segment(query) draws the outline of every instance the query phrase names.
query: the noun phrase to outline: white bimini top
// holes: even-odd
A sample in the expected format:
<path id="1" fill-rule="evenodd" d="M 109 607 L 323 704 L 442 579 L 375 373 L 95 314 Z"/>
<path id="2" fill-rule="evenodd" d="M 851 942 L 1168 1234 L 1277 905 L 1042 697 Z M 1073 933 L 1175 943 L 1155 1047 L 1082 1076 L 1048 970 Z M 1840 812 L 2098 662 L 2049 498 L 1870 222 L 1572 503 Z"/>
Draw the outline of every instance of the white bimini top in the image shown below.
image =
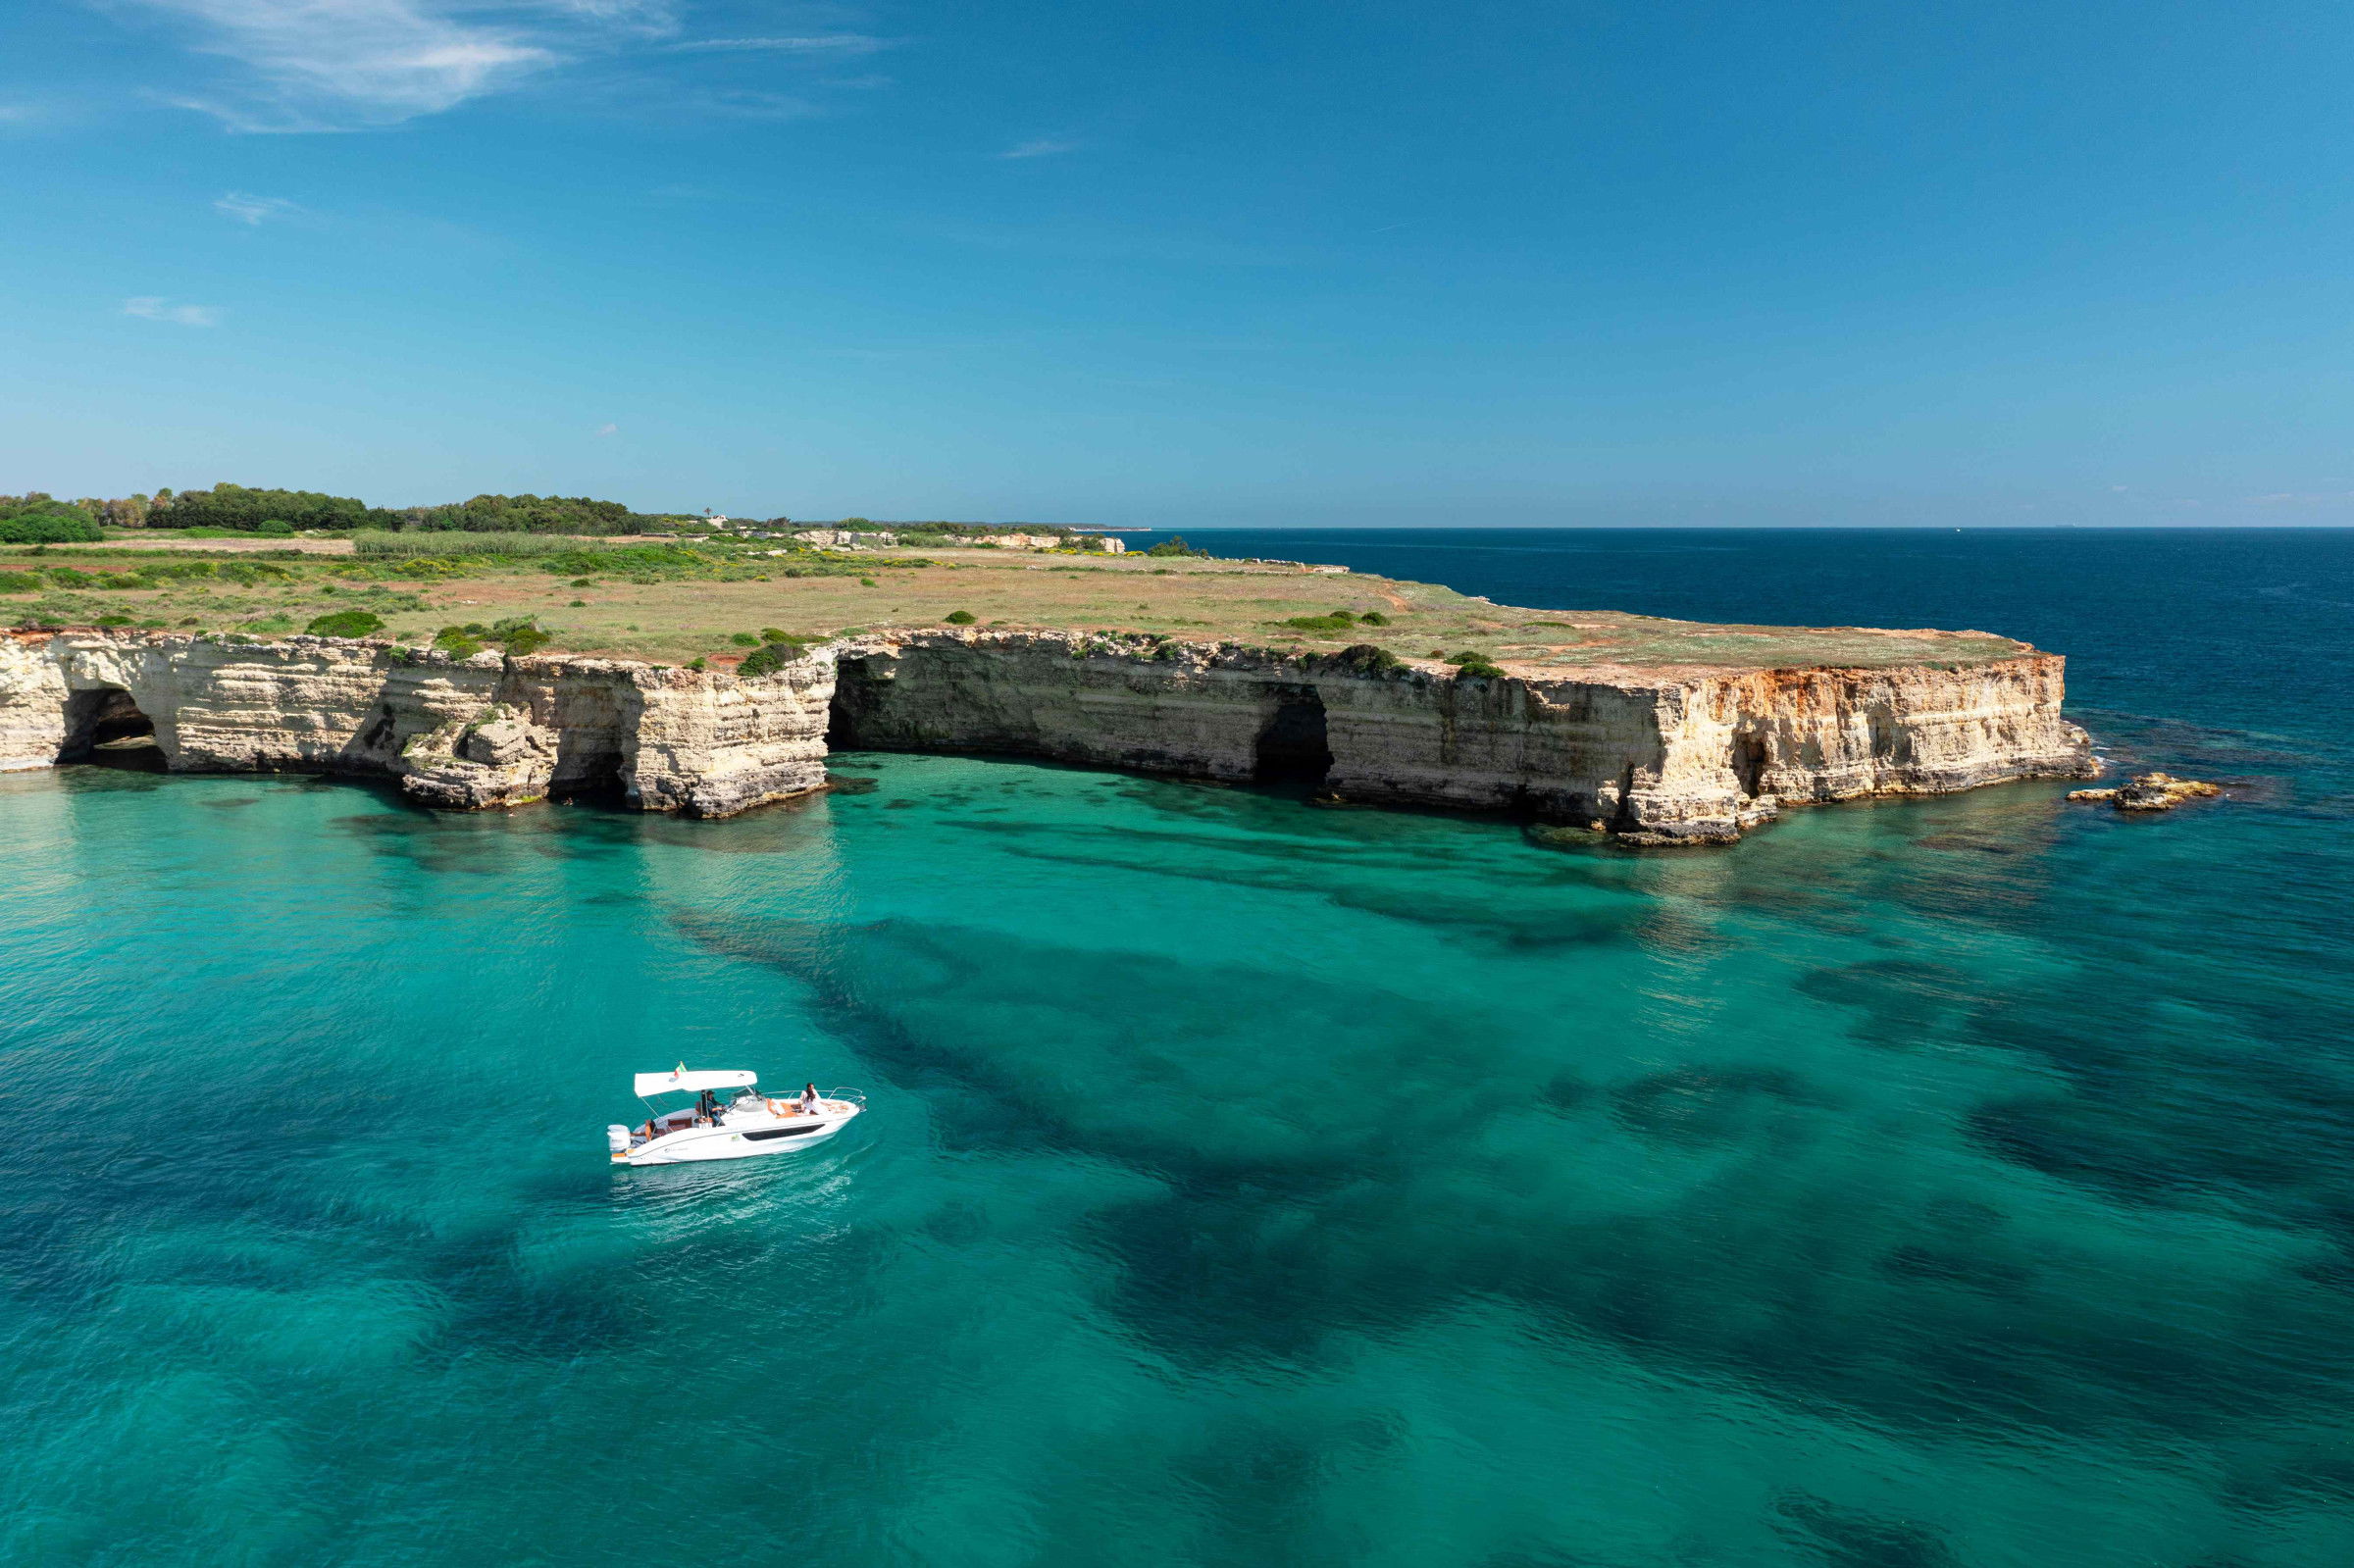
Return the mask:
<path id="1" fill-rule="evenodd" d="M 642 1073 L 635 1075 L 635 1093 L 641 1098 L 675 1091 L 697 1092 L 708 1089 L 748 1087 L 756 1084 L 757 1074 L 748 1070 L 715 1070 L 688 1071 L 683 1066 L 670 1072 Z"/>

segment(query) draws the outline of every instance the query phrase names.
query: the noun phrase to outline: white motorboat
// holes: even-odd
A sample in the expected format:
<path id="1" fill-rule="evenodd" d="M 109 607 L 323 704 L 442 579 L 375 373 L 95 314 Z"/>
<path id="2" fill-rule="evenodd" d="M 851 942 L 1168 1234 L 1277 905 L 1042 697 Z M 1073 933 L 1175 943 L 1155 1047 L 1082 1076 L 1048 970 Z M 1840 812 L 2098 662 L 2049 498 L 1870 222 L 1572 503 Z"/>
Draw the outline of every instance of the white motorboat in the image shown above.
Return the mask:
<path id="1" fill-rule="evenodd" d="M 649 1109 L 649 1117 L 635 1127 L 613 1124 L 607 1128 L 610 1158 L 614 1165 L 641 1166 L 760 1156 L 801 1149 L 830 1138 L 865 1109 L 863 1097 L 853 1090 L 834 1089 L 807 1105 L 801 1096 L 773 1099 L 759 1093 L 756 1074 L 747 1070 L 688 1071 L 683 1064 L 671 1072 L 636 1074 L 634 1090 Z M 655 1101 L 677 1094 L 692 1095 L 691 1101 L 664 1111 Z"/>

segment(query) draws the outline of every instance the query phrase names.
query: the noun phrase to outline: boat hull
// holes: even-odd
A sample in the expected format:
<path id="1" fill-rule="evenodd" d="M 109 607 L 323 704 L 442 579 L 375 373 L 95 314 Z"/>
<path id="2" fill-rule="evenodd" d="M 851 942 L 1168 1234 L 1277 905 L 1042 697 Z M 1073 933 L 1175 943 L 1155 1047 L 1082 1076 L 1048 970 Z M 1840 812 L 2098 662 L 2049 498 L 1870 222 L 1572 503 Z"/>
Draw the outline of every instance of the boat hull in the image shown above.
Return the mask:
<path id="1" fill-rule="evenodd" d="M 794 1152 L 828 1140 L 860 1112 L 853 1106 L 839 1114 L 816 1118 L 763 1118 L 753 1122 L 732 1122 L 682 1129 L 613 1156 L 612 1164 L 636 1167 L 751 1158 Z"/>

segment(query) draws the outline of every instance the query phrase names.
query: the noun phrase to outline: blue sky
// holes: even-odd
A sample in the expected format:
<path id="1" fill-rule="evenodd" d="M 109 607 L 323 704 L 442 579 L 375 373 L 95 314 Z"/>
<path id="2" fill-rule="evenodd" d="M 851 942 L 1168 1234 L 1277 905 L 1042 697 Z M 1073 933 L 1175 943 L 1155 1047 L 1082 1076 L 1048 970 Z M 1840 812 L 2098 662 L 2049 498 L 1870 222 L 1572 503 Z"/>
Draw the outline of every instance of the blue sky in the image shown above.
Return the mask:
<path id="1" fill-rule="evenodd" d="M 461 5 L 435 0 L 60 0 L 0 13 L 0 180 L 13 233 L 0 267 L 0 487 L 108 494 L 233 480 L 413 502 L 523 489 L 765 515 L 985 518 L 1129 525 L 2354 523 L 2354 209 L 2349 206 L 2351 15 L 2339 4 L 1227 4 L 787 5 L 614 0 Z"/>

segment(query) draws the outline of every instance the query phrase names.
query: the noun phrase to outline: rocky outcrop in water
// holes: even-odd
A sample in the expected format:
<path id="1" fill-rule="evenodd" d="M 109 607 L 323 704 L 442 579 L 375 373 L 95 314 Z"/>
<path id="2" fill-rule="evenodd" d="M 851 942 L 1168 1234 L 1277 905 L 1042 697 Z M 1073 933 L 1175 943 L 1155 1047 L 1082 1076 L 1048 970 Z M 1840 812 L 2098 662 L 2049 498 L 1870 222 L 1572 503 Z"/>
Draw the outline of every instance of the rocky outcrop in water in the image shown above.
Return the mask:
<path id="1" fill-rule="evenodd" d="M 2108 802 L 2121 812 L 2154 812 L 2171 810 L 2191 799 L 2217 797 L 2223 793 L 2219 785 L 2201 781 L 2177 779 L 2164 772 L 2154 772 L 2135 776 L 2121 786 L 2071 791 L 2068 797 L 2072 801 Z"/>
<path id="2" fill-rule="evenodd" d="M 376 642 L 299 636 L 266 644 L 96 631 L 0 638 L 0 767 L 42 767 L 85 753 L 103 726 L 143 714 L 173 770 L 308 770 L 387 776 L 424 803 L 471 810 L 605 787 L 643 809 L 717 817 L 821 786 L 829 741 L 886 749 L 1006 753 L 1211 780 L 1291 779 L 1354 801 L 1515 810 L 1657 844 L 1727 841 L 1791 803 L 1954 790 L 2006 780 L 2090 773 L 2085 736 L 2060 716 L 2064 661 L 2032 650 L 1969 665 L 1876 669 L 1517 671 L 1484 678 L 1365 648 L 1323 657 L 1145 636 L 1050 632 L 924 632 L 844 638 L 754 680 L 602 659 L 479 655 L 463 661 Z"/>

